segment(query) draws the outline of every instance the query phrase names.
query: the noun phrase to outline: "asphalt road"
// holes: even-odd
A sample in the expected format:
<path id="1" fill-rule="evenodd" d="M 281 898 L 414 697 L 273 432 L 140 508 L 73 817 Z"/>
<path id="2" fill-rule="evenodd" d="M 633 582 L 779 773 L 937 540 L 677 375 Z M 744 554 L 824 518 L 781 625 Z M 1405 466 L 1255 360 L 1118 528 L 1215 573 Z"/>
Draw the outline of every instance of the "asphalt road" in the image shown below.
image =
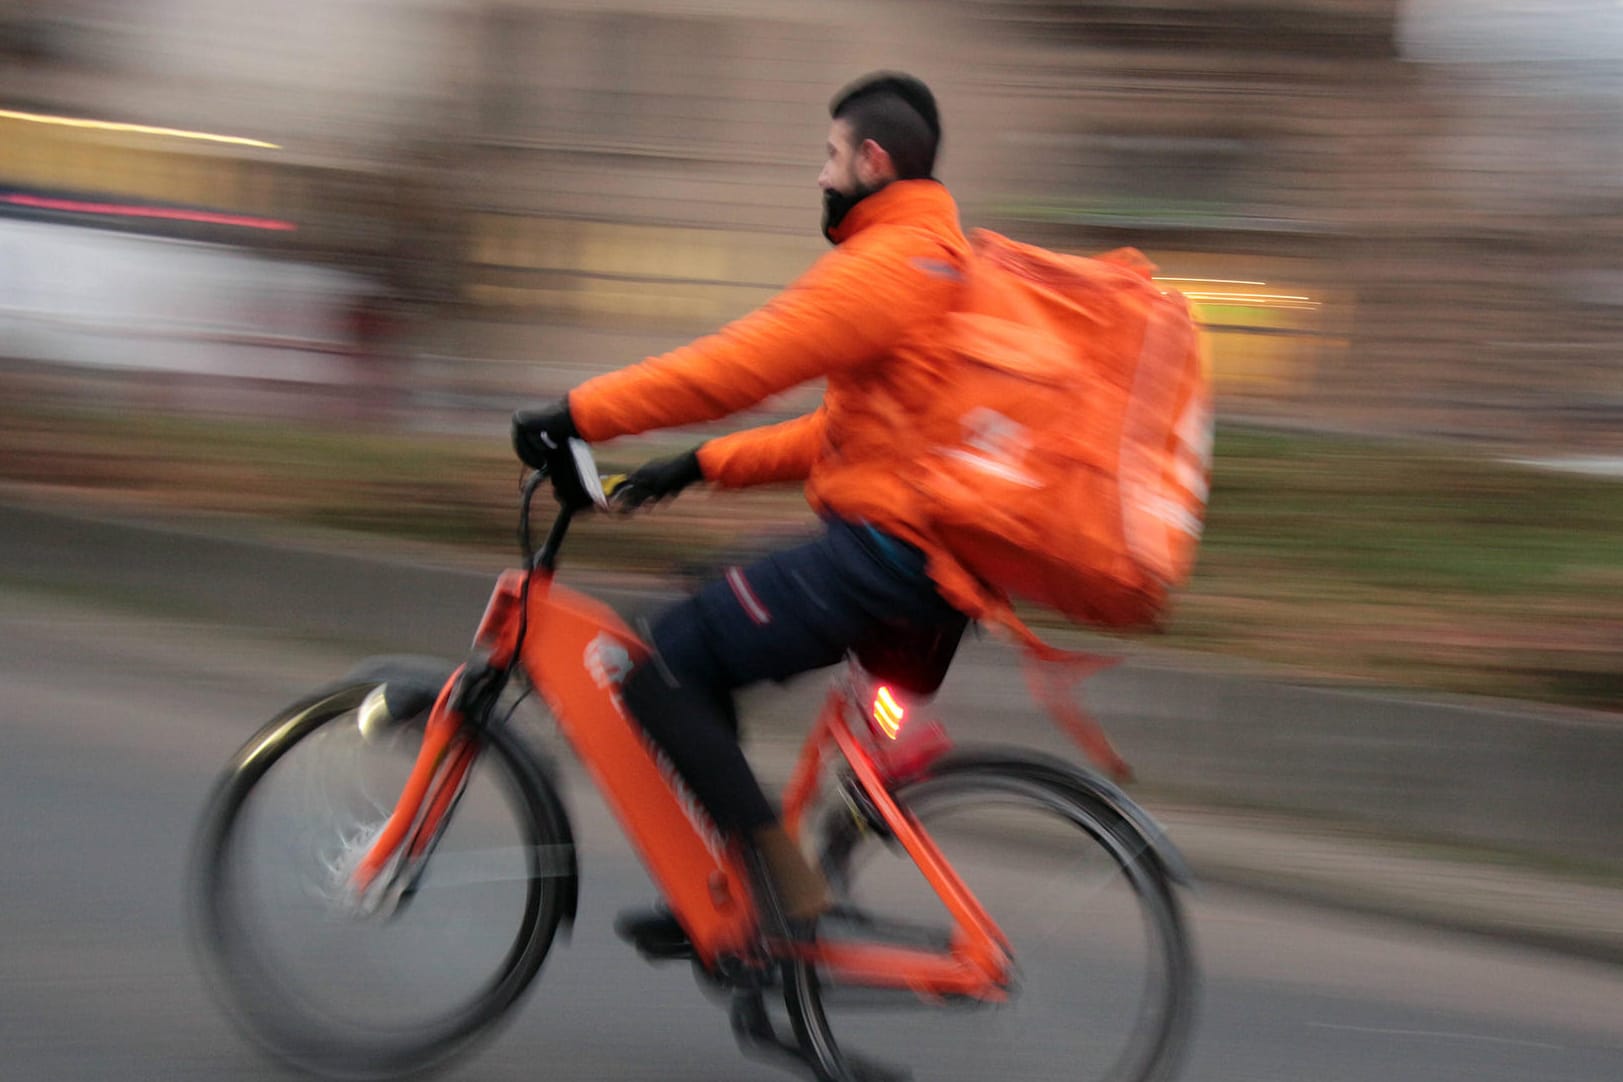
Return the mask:
<path id="1" fill-rule="evenodd" d="M 351 659 L 339 647 L 254 635 L 25 594 L 0 594 L 0 925 L 0 1078 L 25 1080 L 264 1079 L 286 1077 L 237 1036 L 204 988 L 186 943 L 184 898 L 187 849 L 199 809 L 219 767 L 254 727 L 299 692 L 342 671 Z M 1204 976 L 1200 1025 L 1182 1077 L 1217 1082 L 1463 1080 L 1474 1082 L 1612 1082 L 1623 1075 L 1623 970 L 1485 941 L 1208 888 L 1190 900 Z M 649 968 L 612 937 L 612 913 L 649 897 L 648 881 L 577 774 L 568 794 L 585 855 L 581 915 L 572 938 L 559 945 L 507 1029 L 450 1072 L 458 1079 L 732 1079 L 790 1077 L 740 1057 L 720 1012 L 682 967 Z M 953 1077 L 984 1078 L 983 1068 L 966 1066 Z"/>

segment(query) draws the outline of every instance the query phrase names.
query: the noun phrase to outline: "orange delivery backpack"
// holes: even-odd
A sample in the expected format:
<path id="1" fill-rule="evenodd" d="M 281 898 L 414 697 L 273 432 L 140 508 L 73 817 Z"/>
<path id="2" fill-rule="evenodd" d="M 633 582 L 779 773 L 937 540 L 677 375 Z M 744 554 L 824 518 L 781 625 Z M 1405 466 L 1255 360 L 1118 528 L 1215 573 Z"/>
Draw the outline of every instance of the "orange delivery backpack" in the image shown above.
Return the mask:
<path id="1" fill-rule="evenodd" d="M 1078 623 L 1113 629 L 1153 627 L 1165 613 L 1171 593 L 1192 571 L 1206 507 L 1213 430 L 1211 388 L 1203 344 L 1185 297 L 1155 285 L 1152 264 L 1136 250 L 1124 249 L 1091 258 L 1059 254 L 982 230 L 972 234 L 974 252 L 965 300 L 952 314 L 946 336 L 957 354 L 950 381 L 917 423 L 926 454 L 916 480 L 927 503 L 934 558 L 931 571 L 946 598 L 974 617 L 1009 629 L 1039 658 L 1076 658 L 1044 645 L 1012 612 L 1012 598 L 1057 610 Z"/>

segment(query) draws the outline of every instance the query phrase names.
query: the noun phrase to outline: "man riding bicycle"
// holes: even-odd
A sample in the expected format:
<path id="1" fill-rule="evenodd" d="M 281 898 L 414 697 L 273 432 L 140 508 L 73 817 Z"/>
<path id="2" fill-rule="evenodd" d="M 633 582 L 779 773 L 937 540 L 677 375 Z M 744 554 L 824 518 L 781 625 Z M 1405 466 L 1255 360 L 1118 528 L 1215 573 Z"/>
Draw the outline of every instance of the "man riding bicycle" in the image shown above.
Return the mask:
<path id="1" fill-rule="evenodd" d="M 931 578 L 924 506 L 908 478 L 921 450 L 900 436 L 897 423 L 954 379 L 945 317 L 960 299 L 971 252 L 950 193 L 932 175 L 941 132 L 930 89 L 912 76 L 878 72 L 846 88 L 832 102 L 826 161 L 819 177 L 824 203 L 823 231 L 835 248 L 771 302 L 718 332 L 672 352 L 587 381 L 555 404 L 514 414 L 513 439 L 519 458 L 538 468 L 572 436 L 592 442 L 725 417 L 809 380 L 827 379 L 822 405 L 805 416 L 711 440 L 684 454 L 647 463 L 630 475 L 620 500 L 632 507 L 670 497 L 697 481 L 728 487 L 799 481 L 826 526 L 819 537 L 727 573 L 654 618 L 648 638 L 652 655 L 628 674 L 621 689 L 625 705 L 726 833 L 749 841 L 759 856 L 780 912 L 796 927 L 808 927 L 832 906 L 828 888 L 784 828 L 741 751 L 733 690 L 835 664 L 850 651 L 912 691 L 930 693 L 939 685 L 968 620 L 942 598 Z M 622 919 L 621 932 L 646 948 L 678 949 L 685 935 L 670 914 L 659 912 Z"/>

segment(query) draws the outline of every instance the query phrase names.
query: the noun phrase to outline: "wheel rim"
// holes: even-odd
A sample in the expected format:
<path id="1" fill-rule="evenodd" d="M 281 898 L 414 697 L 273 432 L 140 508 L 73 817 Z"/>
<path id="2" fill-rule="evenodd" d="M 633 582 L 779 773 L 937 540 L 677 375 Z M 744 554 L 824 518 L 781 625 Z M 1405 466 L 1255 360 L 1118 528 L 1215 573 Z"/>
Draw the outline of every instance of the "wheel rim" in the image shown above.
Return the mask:
<path id="1" fill-rule="evenodd" d="M 321 704 L 239 770 L 220 796 L 204 860 L 202 929 L 214 982 L 254 1036 L 282 1057 L 333 1075 L 370 1076 L 419 1068 L 450 1054 L 512 1001 L 539 965 L 559 916 L 551 877 L 566 854 L 556 853 L 505 754 L 482 753 L 419 889 L 393 917 L 361 917 L 345 905 L 344 877 L 391 809 L 420 741 L 420 725 L 398 725 L 366 737 L 355 722 L 356 695 L 344 695 Z"/>

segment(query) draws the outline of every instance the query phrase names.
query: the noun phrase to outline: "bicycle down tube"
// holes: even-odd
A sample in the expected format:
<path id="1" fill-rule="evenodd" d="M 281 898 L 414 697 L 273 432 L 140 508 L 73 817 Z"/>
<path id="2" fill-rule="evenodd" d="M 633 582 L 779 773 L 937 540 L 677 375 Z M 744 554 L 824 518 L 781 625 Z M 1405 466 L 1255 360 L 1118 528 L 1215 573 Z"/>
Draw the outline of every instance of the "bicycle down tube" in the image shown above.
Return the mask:
<path id="1" fill-rule="evenodd" d="M 532 582 L 529 625 L 521 656 L 532 681 L 671 905 L 683 918 L 698 956 L 707 963 L 724 954 L 745 955 L 755 935 L 754 910 L 741 854 L 723 838 L 696 797 L 623 708 L 617 685 L 647 649 L 608 607 L 547 579 Z"/>

